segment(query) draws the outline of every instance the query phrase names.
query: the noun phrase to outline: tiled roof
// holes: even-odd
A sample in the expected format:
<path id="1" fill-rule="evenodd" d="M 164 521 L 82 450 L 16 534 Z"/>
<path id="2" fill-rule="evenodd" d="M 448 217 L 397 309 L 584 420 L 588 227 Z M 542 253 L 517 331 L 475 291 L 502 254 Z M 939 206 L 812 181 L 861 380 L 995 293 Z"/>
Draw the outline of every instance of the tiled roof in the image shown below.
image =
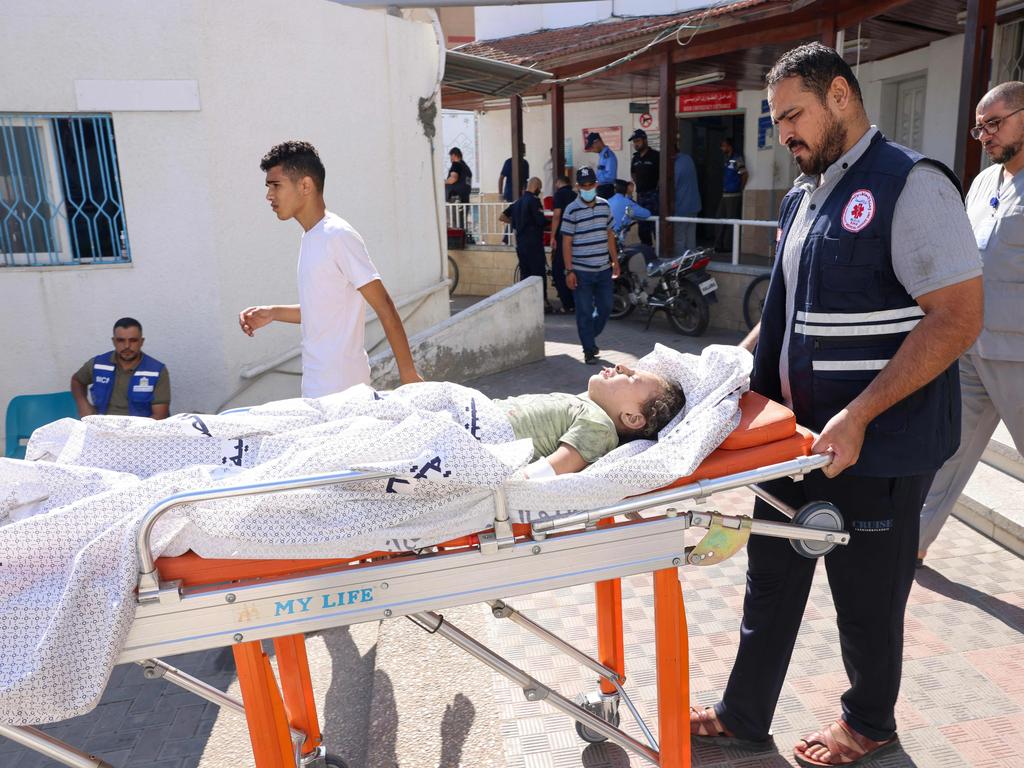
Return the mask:
<path id="1" fill-rule="evenodd" d="M 768 3 L 772 0 L 739 0 L 710 9 L 696 9 L 670 15 L 642 16 L 610 19 L 572 27 L 542 30 L 508 37 L 470 43 L 456 48 L 460 52 L 525 66 L 535 66 L 551 60 L 614 44 L 619 44 L 632 38 L 642 39 L 688 21 L 695 21 L 706 13 L 708 18 L 720 17 Z"/>

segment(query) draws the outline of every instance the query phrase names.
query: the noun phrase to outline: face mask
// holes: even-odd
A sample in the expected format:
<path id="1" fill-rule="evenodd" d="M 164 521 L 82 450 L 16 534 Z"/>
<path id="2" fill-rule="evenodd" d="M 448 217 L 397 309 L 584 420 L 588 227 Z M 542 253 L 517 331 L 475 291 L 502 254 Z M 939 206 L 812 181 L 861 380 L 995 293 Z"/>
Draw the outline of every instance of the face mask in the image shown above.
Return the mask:
<path id="1" fill-rule="evenodd" d="M 596 199 L 597 193 L 596 188 L 592 189 L 581 189 L 579 193 L 581 198 L 586 202 L 591 202 Z"/>

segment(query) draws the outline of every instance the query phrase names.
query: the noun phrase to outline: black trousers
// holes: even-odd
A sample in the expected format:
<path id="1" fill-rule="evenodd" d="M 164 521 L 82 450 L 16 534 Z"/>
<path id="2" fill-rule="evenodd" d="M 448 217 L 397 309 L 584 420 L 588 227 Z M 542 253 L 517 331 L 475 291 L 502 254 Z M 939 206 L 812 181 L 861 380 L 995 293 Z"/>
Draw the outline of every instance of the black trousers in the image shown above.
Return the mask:
<path id="1" fill-rule="evenodd" d="M 851 534 L 849 545 L 837 547 L 824 558 L 829 584 L 836 610 L 842 656 L 851 687 L 841 696 L 843 718 L 855 730 L 873 740 L 888 740 L 896 731 L 894 708 L 901 682 L 905 606 L 913 583 L 921 508 L 934 474 L 894 478 L 872 478 L 842 474 L 830 480 L 817 470 L 798 483 L 787 478 L 770 482 L 764 488 L 797 509 L 810 500 L 832 501 L 839 509 Z M 786 540 L 752 535 L 747 546 L 749 561 L 739 648 L 726 690 L 716 710 L 722 723 L 740 738 L 766 740 L 802 619 L 817 561 L 798 555 Z M 786 522 L 786 516 L 758 498 L 753 512 L 756 519 Z"/>
<path id="2" fill-rule="evenodd" d="M 642 206 L 651 212 L 652 215 L 658 216 L 660 203 L 658 189 L 646 191 L 637 195 L 637 202 Z M 638 235 L 641 243 L 653 246 L 654 244 L 655 223 L 648 221 L 641 221 L 638 225 Z"/>
<path id="3" fill-rule="evenodd" d="M 563 254 L 561 246 L 561 235 L 557 234 L 551 250 L 551 270 L 553 283 L 563 309 L 572 311 L 575 305 L 573 291 L 569 290 L 566 284 L 566 275 Z"/>
<path id="4" fill-rule="evenodd" d="M 543 243 L 534 243 L 522 242 L 527 238 L 521 238 L 517 237 L 517 256 L 520 269 L 520 280 L 534 275 L 542 277 L 544 304 L 547 305 L 546 260 Z"/>

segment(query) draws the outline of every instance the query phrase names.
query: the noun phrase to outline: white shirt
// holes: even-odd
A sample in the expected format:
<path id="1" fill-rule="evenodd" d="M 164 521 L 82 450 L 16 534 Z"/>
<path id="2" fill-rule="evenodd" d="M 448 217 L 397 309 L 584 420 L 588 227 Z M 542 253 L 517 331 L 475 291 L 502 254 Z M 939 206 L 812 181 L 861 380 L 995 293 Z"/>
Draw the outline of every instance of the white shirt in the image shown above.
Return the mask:
<path id="1" fill-rule="evenodd" d="M 353 385 L 370 382 L 370 368 L 364 346 L 365 302 L 358 289 L 379 277 L 359 233 L 342 218 L 328 211 L 320 221 L 302 236 L 297 269 L 297 278 L 301 319 L 302 351 L 302 397 L 317 397 L 341 391 Z"/>

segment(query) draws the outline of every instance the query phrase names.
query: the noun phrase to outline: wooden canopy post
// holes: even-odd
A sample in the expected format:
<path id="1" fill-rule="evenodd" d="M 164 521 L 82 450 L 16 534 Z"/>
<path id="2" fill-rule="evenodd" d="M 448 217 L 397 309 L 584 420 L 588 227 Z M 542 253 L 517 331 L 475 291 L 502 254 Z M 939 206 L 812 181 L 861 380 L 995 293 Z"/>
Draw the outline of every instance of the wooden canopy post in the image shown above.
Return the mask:
<path id="1" fill-rule="evenodd" d="M 996 0 L 968 0 L 963 52 L 961 80 L 956 139 L 954 170 L 960 178 L 965 192 L 969 189 L 971 183 L 980 170 L 981 154 L 981 144 L 969 136 L 969 129 L 973 125 L 976 106 L 987 90 L 991 74 L 991 59 L 995 22 Z"/>
<path id="2" fill-rule="evenodd" d="M 564 96 L 564 86 L 556 84 L 552 86 L 550 92 L 551 116 L 551 139 L 552 143 L 551 154 L 553 174 L 553 181 L 566 172 L 565 165 Z M 546 194 L 553 194 L 554 190 L 547 190 Z"/>
<path id="3" fill-rule="evenodd" d="M 676 108 L 675 67 L 670 50 L 666 49 L 658 58 L 659 90 L 659 130 L 661 138 L 661 149 L 659 155 L 659 239 L 658 244 L 659 256 L 668 257 L 672 254 L 673 242 L 672 223 L 665 218 L 674 214 L 674 158 L 677 151 L 676 142 Z"/>
<path id="4" fill-rule="evenodd" d="M 511 185 L 513 202 L 519 198 L 527 180 L 522 178 L 521 168 L 523 157 L 523 132 L 522 97 L 518 93 L 510 98 L 511 126 L 511 142 L 512 146 L 511 157 Z"/>

